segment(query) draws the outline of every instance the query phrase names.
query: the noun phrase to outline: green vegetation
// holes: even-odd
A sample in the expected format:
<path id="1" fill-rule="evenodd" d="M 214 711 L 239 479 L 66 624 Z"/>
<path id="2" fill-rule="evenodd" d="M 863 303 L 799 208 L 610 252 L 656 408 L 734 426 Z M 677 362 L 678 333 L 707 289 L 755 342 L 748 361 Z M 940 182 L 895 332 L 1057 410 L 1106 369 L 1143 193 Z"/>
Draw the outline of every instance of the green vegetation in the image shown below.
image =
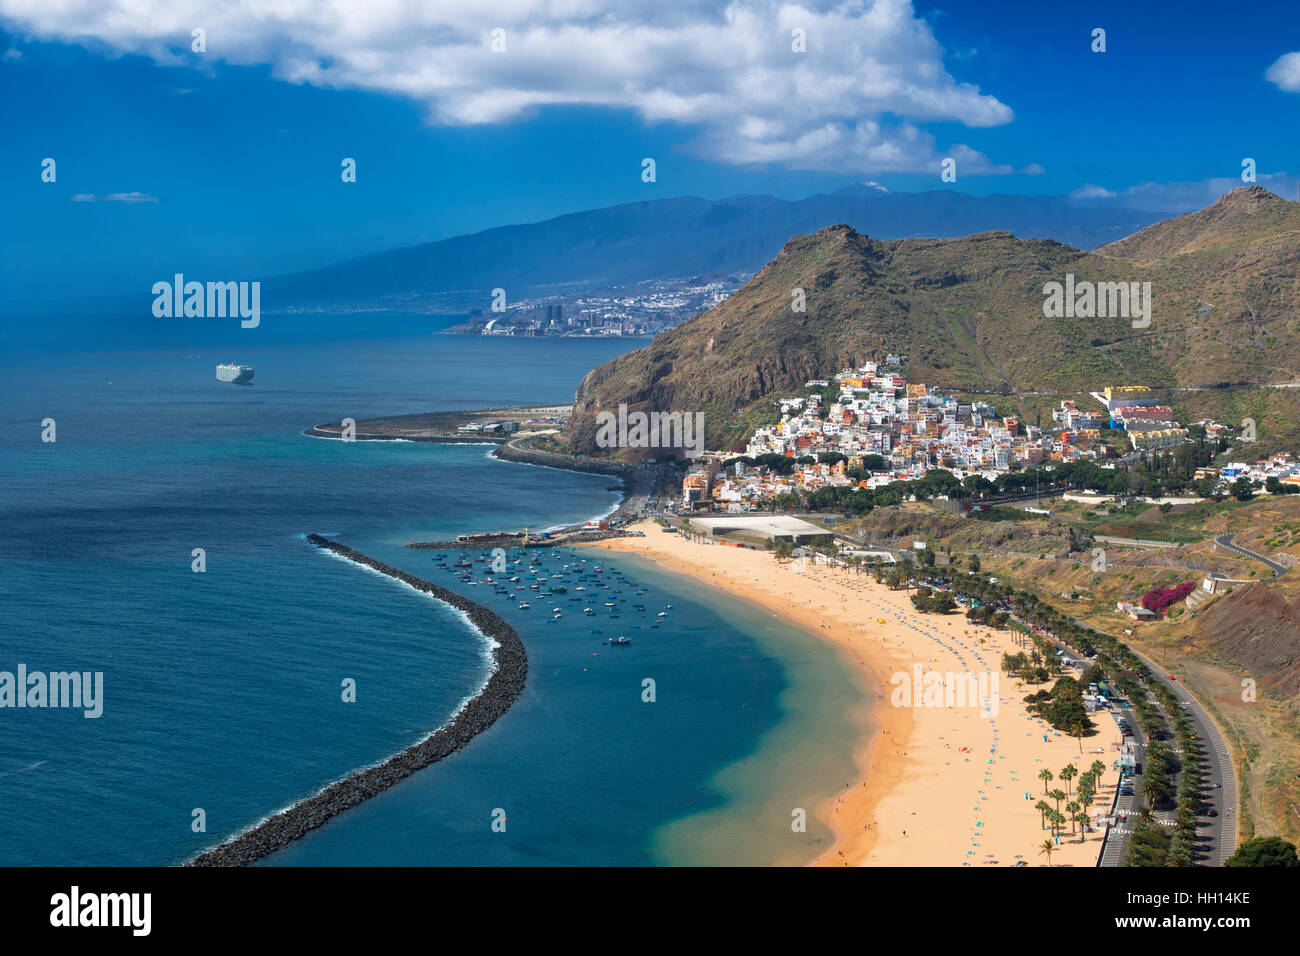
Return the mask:
<path id="1" fill-rule="evenodd" d="M 1300 867 L 1300 858 L 1295 845 L 1278 837 L 1264 837 L 1249 840 L 1239 846 L 1233 856 L 1223 864 L 1230 867 Z"/>
<path id="2" fill-rule="evenodd" d="M 1095 727 L 1082 704 L 1082 690 L 1074 679 L 1067 676 L 1057 680 L 1050 691 L 1041 690 L 1024 698 L 1029 712 L 1044 719 L 1054 728 L 1081 737 Z M 1029 670 L 1030 677 L 1037 676 L 1041 668 L 1033 668 Z M 1013 671 L 1013 676 L 1024 676 L 1025 670 Z M 1016 659 L 1025 655 L 1012 655 L 1011 664 L 1015 665 Z M 1079 734 L 1073 732 L 1078 728 L 1083 728 Z M 1004 667 L 1009 663 L 1004 658 Z"/>
<path id="3" fill-rule="evenodd" d="M 950 594 L 931 590 L 923 587 L 918 589 L 916 593 L 912 594 L 910 600 L 914 607 L 919 611 L 924 612 L 944 614 L 950 613 L 957 609 L 956 603 Z"/>

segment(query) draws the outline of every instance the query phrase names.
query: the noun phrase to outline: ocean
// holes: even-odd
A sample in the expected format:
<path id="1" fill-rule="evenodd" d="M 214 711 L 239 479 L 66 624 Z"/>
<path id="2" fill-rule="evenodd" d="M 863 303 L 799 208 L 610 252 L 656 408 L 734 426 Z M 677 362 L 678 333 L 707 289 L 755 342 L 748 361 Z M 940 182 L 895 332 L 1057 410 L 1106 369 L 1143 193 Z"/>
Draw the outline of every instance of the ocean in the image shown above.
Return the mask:
<path id="1" fill-rule="evenodd" d="M 626 865 L 802 862 L 829 839 L 812 809 L 853 777 L 850 706 L 859 694 L 829 648 L 763 612 L 635 558 L 580 548 L 510 554 L 534 574 L 611 585 L 587 616 L 576 583 L 523 609 L 485 584 L 469 584 L 405 542 L 483 530 L 551 527 L 606 513 L 618 502 L 610 478 L 498 461 L 487 446 L 322 440 L 301 435 L 311 424 L 384 414 L 569 401 L 583 373 L 639 341 L 458 337 L 438 333 L 448 319 L 359 314 L 266 316 L 255 331 L 213 320 L 161 322 L 7 316 L 0 468 L 0 670 L 103 672 L 103 715 L 93 720 L 74 709 L 0 709 L 0 865 L 175 865 L 357 769 L 379 762 L 444 723 L 487 677 L 487 645 L 458 615 L 440 603 L 316 550 L 303 537 L 318 532 L 489 605 L 517 627 L 529 653 L 529 685 L 513 709 L 467 747 L 266 859 L 267 865 Z M 226 360 L 256 367 L 253 386 L 216 382 L 213 366 Z M 790 828 L 796 807 L 809 811 L 807 833 Z M 614 632 L 633 637 L 627 648 L 601 644 Z M 55 442 L 41 441 L 46 419 L 54 420 Z M 354 682 L 356 701 L 344 702 L 344 682 Z"/>

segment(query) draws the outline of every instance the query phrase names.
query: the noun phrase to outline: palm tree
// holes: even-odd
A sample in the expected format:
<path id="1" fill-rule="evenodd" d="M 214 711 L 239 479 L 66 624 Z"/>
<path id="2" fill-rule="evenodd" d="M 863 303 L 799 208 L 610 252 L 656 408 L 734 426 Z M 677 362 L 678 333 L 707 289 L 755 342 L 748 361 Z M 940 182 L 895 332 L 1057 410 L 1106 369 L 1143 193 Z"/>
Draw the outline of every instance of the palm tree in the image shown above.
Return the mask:
<path id="1" fill-rule="evenodd" d="M 1072 825 L 1072 832 L 1074 832 L 1074 824 L 1076 823 L 1081 812 L 1081 808 L 1079 803 L 1072 801 L 1066 804 L 1066 812 L 1070 814 Z"/>
<path id="2" fill-rule="evenodd" d="M 1055 851 L 1056 847 L 1054 841 L 1050 839 L 1043 842 L 1039 847 L 1039 851 L 1040 855 L 1047 855 L 1049 868 L 1051 865 L 1051 854 Z"/>
<path id="3" fill-rule="evenodd" d="M 1147 801 L 1149 807 L 1153 809 L 1162 792 L 1160 785 L 1157 783 L 1153 774 L 1149 773 L 1145 775 L 1141 790 L 1141 794 Z"/>
<path id="4" fill-rule="evenodd" d="M 1052 799 L 1056 801 L 1057 809 L 1058 811 L 1060 808 L 1061 802 L 1067 799 L 1067 795 L 1062 791 L 1058 789 L 1055 789 L 1047 795 Z"/>
<path id="5" fill-rule="evenodd" d="M 1084 842 L 1086 838 L 1087 827 L 1091 825 L 1091 819 L 1088 813 L 1082 812 L 1077 814 L 1075 819 L 1079 823 L 1080 835 L 1080 843 Z"/>
<path id="6" fill-rule="evenodd" d="M 1044 792 L 1046 796 L 1048 791 L 1047 788 L 1049 783 L 1055 778 L 1052 772 L 1045 768 L 1038 774 L 1039 779 L 1044 780 Z"/>
<path id="7" fill-rule="evenodd" d="M 1042 799 L 1036 803 L 1034 808 L 1040 812 L 1040 818 L 1041 828 L 1046 828 L 1046 814 L 1051 811 L 1051 806 L 1044 801 Z"/>
<path id="8" fill-rule="evenodd" d="M 1057 810 L 1050 811 L 1049 821 L 1052 823 L 1054 836 L 1059 838 L 1061 829 L 1066 821 L 1066 817 L 1062 813 Z"/>
<path id="9" fill-rule="evenodd" d="M 1080 773 L 1074 764 L 1069 764 L 1058 773 L 1059 779 L 1067 783 L 1067 796 L 1069 793 L 1070 781 Z"/>
<path id="10" fill-rule="evenodd" d="M 1094 761 L 1090 767 L 1090 771 L 1094 774 L 1096 778 L 1099 782 L 1104 774 L 1106 768 L 1104 763 L 1099 759 Z"/>
<path id="11" fill-rule="evenodd" d="M 1082 738 L 1087 730 L 1081 721 L 1075 721 L 1068 730 L 1068 734 L 1077 738 L 1079 742 L 1079 752 L 1082 756 Z"/>

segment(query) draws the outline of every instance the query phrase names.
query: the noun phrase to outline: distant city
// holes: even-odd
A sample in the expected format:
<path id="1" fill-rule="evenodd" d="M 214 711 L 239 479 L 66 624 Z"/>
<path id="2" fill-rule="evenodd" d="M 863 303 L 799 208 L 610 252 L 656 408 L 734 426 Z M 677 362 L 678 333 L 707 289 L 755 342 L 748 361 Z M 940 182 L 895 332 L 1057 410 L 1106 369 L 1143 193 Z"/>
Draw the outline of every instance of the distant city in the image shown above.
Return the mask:
<path id="1" fill-rule="evenodd" d="M 452 333 L 494 336 L 546 336 L 579 337 L 606 336 L 647 337 L 672 328 L 722 302 L 751 277 L 748 273 L 736 273 L 723 277 L 649 280 L 630 286 L 571 296 L 529 298 L 507 303 L 502 312 L 474 310 L 467 321 L 447 330 Z"/>

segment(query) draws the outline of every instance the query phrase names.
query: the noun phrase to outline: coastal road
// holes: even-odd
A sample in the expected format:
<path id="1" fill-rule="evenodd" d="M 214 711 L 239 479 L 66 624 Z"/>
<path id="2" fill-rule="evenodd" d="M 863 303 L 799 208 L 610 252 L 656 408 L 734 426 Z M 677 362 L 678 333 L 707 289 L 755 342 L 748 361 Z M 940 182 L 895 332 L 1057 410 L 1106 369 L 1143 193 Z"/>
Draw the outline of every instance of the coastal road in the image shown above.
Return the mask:
<path id="1" fill-rule="evenodd" d="M 1235 533 L 1220 534 L 1214 538 L 1215 546 L 1243 557 L 1257 561 L 1264 564 L 1274 572 L 1276 577 L 1286 572 L 1288 568 L 1262 555 L 1234 544 Z"/>
<path id="2" fill-rule="evenodd" d="M 1221 866 L 1235 852 L 1237 845 L 1236 835 L 1239 799 L 1235 768 L 1225 741 L 1217 726 L 1200 702 L 1178 681 L 1169 681 L 1168 672 L 1146 656 L 1133 651 L 1150 669 L 1153 675 L 1172 691 L 1192 725 L 1206 770 L 1206 794 L 1202 800 L 1217 812 L 1217 817 L 1201 817 L 1197 832 L 1206 840 L 1204 866 Z"/>
<path id="3" fill-rule="evenodd" d="M 1235 852 L 1237 844 L 1236 832 L 1239 801 L 1236 772 L 1228 747 L 1216 724 L 1202 705 L 1181 683 L 1168 677 L 1169 671 L 1138 651 L 1128 648 L 1148 667 L 1154 678 L 1169 687 L 1192 726 L 1206 772 L 1201 804 L 1207 810 L 1213 808 L 1218 816 L 1211 816 L 1198 812 L 1198 838 L 1203 840 L 1201 865 L 1220 866 Z M 1100 866 L 1121 866 L 1123 848 L 1130 826 L 1120 826 L 1114 854 L 1109 841 Z M 1145 742 L 1141 736 L 1141 729 L 1131 711 L 1125 710 L 1137 741 L 1140 754 L 1145 755 Z M 1135 797 L 1121 799 L 1117 812 L 1124 812 L 1125 800 L 1130 801 L 1131 813 L 1136 813 L 1140 803 L 1140 784 L 1135 780 Z M 1069 656 L 1078 658 L 1057 641 Z M 1175 750 L 1181 761 L 1187 757 Z M 1087 627 L 1076 618 L 1074 623 Z M 1174 715 L 1166 714 L 1167 721 Z"/>

